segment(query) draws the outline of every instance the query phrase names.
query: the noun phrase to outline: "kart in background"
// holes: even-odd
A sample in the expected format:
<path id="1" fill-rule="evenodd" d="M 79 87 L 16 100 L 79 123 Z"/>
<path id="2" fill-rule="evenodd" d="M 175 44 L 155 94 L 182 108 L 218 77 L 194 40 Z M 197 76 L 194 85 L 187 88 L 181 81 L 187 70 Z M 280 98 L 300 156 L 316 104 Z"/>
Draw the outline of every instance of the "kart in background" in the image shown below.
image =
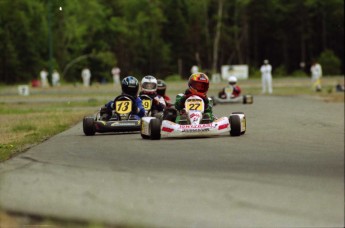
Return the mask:
<path id="1" fill-rule="evenodd" d="M 134 98 L 130 96 L 126 95 L 121 95 L 116 97 L 114 101 L 114 109 L 111 114 L 107 113 L 107 109 L 103 106 L 94 116 L 84 117 L 83 120 L 83 131 L 85 135 L 90 136 L 95 135 L 95 133 L 116 132 L 127 132 L 140 131 L 141 120 L 135 116 L 131 114 L 132 110 L 136 107 Z"/>
<path id="2" fill-rule="evenodd" d="M 249 94 L 245 95 L 241 95 L 237 97 L 234 97 L 233 94 L 232 88 L 225 88 L 224 93 L 225 91 L 225 95 L 223 98 L 214 96 L 212 98 L 214 106 L 215 105 L 219 104 L 232 103 L 239 103 L 248 104 L 252 104 L 254 99 L 252 95 Z"/>
<path id="3" fill-rule="evenodd" d="M 181 138 L 196 137 L 208 137 L 220 135 L 226 133 L 230 134 L 232 136 L 239 136 L 245 133 L 246 129 L 246 115 L 242 112 L 233 112 L 228 119 L 228 117 L 217 118 L 212 122 L 208 116 L 203 113 L 205 103 L 202 98 L 194 95 L 186 99 L 184 113 L 180 114 L 181 116 L 179 122 L 175 123 L 175 120 L 169 120 L 152 117 L 143 117 L 141 123 L 141 135 L 143 139 L 149 139 L 158 140 L 162 137 L 168 138 L 169 137 Z"/>

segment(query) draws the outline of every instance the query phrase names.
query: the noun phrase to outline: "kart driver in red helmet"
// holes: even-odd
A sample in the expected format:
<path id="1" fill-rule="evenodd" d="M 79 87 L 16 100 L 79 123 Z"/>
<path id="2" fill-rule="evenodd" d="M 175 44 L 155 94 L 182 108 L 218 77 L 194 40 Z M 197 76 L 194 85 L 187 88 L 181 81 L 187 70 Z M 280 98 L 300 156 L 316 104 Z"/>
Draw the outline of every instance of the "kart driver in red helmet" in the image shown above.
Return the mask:
<path id="1" fill-rule="evenodd" d="M 204 116 L 208 117 L 211 121 L 215 120 L 212 112 L 212 105 L 210 101 L 207 96 L 207 94 L 209 87 L 209 79 L 207 75 L 199 72 L 200 73 L 195 73 L 190 76 L 188 82 L 188 87 L 190 87 L 186 90 L 184 94 L 181 94 L 177 95 L 175 104 L 175 108 L 179 111 L 183 110 L 187 98 L 193 95 L 196 95 L 203 99 L 203 100 L 205 104 Z M 179 120 L 177 116 L 176 122 L 180 121 Z"/>

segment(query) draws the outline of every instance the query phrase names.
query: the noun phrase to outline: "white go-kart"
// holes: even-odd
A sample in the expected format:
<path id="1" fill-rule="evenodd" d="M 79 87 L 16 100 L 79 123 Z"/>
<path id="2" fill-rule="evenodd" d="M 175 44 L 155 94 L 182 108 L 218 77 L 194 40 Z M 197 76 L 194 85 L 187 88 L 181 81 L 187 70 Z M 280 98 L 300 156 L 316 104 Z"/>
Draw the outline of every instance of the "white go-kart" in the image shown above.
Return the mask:
<path id="1" fill-rule="evenodd" d="M 246 131 L 246 115 L 242 112 L 233 112 L 228 119 L 228 117 L 215 118 L 213 122 L 210 120 L 208 116 L 203 113 L 205 104 L 202 98 L 194 95 L 186 99 L 185 104 L 185 109 L 183 114 L 180 114 L 180 120 L 176 122 L 164 119 L 163 120 L 153 117 L 143 117 L 141 123 L 141 135 L 143 139 L 150 139 L 157 140 L 162 138 L 160 137 L 166 138 L 170 137 L 177 138 L 200 137 L 204 137 L 221 135 L 227 133 L 233 136 L 238 136 L 243 135 Z"/>
<path id="2" fill-rule="evenodd" d="M 224 89 L 225 95 L 223 98 L 219 97 L 216 96 L 212 97 L 214 105 L 218 104 L 233 103 L 239 103 L 248 104 L 252 104 L 254 100 L 253 96 L 249 94 L 243 95 L 236 97 L 233 96 L 233 89 L 232 87 L 228 87 Z"/>

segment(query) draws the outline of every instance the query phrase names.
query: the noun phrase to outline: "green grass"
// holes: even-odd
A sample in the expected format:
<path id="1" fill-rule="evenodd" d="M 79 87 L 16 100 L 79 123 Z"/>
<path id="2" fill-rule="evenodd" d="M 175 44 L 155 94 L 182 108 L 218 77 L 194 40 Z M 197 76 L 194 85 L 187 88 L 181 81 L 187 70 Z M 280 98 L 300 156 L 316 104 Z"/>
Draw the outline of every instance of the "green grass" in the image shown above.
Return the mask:
<path id="1" fill-rule="evenodd" d="M 83 116 L 94 113 L 101 104 L 97 102 L 89 104 L 91 103 L 87 102 L 77 102 L 70 105 L 65 105 L 60 102 L 54 103 L 28 103 L 24 104 L 12 103 L 0 104 L 0 119 L 1 123 L 0 136 L 0 162 L 8 159 L 15 155 L 24 151 L 30 147 L 45 140 L 50 137 L 59 133 L 67 129 L 82 120 Z"/>

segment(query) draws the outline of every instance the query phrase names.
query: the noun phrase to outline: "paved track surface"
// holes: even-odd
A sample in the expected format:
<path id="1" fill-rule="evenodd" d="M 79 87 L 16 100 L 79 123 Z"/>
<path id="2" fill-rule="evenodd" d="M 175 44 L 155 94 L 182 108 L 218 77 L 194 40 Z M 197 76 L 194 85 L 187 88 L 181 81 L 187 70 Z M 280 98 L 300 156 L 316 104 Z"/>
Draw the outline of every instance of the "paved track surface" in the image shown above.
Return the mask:
<path id="1" fill-rule="evenodd" d="M 158 141 L 142 140 L 138 134 L 110 134 L 87 137 L 83 135 L 81 123 L 22 154 L 0 165 L 0 206 L 6 210 L 49 216 L 59 218 L 149 227 L 305 227 L 344 227 L 344 103 L 327 103 L 307 97 L 293 97 L 257 96 L 253 105 L 219 105 L 215 107 L 216 116 L 228 115 L 233 111 L 244 111 L 247 116 L 248 129 L 246 135 L 239 137 L 222 136 L 214 138 L 192 139 L 167 139 Z"/>

